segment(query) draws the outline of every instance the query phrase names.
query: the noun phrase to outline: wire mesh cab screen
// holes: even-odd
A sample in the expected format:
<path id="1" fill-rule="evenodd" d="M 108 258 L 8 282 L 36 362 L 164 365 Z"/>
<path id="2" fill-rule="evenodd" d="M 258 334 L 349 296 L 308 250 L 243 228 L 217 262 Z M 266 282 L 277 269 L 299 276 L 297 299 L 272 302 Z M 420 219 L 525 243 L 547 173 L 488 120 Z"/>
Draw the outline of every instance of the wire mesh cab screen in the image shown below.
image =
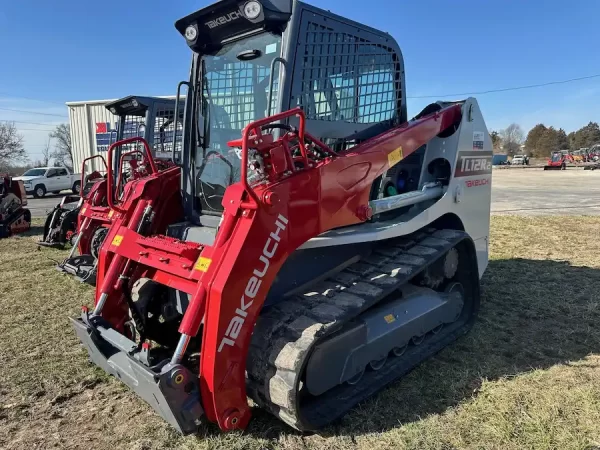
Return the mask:
<path id="1" fill-rule="evenodd" d="M 300 103 L 306 113 L 307 119 L 321 123 L 314 123 L 310 130 L 330 144 L 344 140 L 343 135 L 348 136 L 362 129 L 398 119 L 401 114 L 401 103 L 403 96 L 401 56 L 397 54 L 392 45 L 386 45 L 385 39 L 370 40 L 369 33 L 328 18 L 326 23 L 321 15 L 311 13 L 301 29 L 304 36 L 302 47 L 299 51 L 296 72 L 301 80 L 295 90 L 300 89 Z M 328 126 L 322 122 L 330 122 Z"/>
<path id="2" fill-rule="evenodd" d="M 153 130 L 150 141 L 151 146 L 155 157 L 162 159 L 170 159 L 174 154 L 176 161 L 180 160 L 182 145 L 182 138 L 183 126 L 181 113 L 177 121 L 175 119 L 174 102 L 173 105 L 161 104 L 156 105 Z"/>

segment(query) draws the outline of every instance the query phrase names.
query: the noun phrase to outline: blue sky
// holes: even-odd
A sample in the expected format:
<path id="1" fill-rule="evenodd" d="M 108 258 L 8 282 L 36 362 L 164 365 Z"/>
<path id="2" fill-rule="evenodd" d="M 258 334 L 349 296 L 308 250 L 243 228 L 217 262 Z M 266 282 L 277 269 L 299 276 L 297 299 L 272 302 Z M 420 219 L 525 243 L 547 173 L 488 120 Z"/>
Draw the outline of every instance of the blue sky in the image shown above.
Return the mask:
<path id="1" fill-rule="evenodd" d="M 0 109 L 0 119 L 34 123 L 16 123 L 24 135 L 27 149 L 33 159 L 38 158 L 49 129 L 65 120 L 67 114 L 66 101 L 116 98 L 130 94 L 149 95 L 174 95 L 177 82 L 188 77 L 190 50 L 172 25 L 176 20 L 210 3 L 206 1 L 107 0 L 92 3 L 79 0 L 21 0 L 4 3 L 0 9 L 0 40 L 2 44 L 0 79 L 0 108 L 29 110 L 44 114 L 16 113 Z M 427 1 L 371 0 L 364 2 L 341 0 L 309 0 L 313 4 L 389 32 L 399 42 L 404 54 L 408 97 L 441 95 L 533 84 L 600 74 L 600 27 L 600 0 L 559 1 L 553 0 L 431 0 Z M 527 130 L 539 122 L 572 131 L 591 121 L 600 121 L 600 77 L 561 85 L 477 96 L 489 129 L 500 129 L 514 121 Z M 409 115 L 413 115 L 433 99 L 409 99 Z"/>

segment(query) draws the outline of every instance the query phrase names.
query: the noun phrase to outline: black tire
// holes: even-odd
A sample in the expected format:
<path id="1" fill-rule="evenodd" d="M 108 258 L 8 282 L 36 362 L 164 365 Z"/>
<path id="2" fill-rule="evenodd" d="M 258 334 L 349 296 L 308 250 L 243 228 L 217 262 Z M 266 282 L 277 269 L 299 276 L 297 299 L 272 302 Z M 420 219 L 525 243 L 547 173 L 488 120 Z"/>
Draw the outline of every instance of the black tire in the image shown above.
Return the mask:
<path id="1" fill-rule="evenodd" d="M 45 186 L 42 184 L 38 184 L 40 185 L 36 185 L 34 189 L 34 194 L 33 194 L 35 198 L 43 198 L 46 194 L 47 191 L 46 190 Z"/>
<path id="2" fill-rule="evenodd" d="M 81 182 L 79 181 L 77 181 L 73 184 L 72 189 L 72 193 L 76 195 L 79 195 L 81 190 Z"/>

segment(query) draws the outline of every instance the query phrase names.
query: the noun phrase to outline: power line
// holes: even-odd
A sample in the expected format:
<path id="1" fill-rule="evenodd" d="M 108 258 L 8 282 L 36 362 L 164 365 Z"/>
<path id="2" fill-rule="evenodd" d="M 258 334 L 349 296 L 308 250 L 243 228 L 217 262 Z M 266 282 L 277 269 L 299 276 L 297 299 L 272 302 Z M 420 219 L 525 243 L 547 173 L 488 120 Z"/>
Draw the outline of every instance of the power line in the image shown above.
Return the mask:
<path id="1" fill-rule="evenodd" d="M 0 122 L 15 123 L 27 124 L 32 125 L 41 125 L 45 126 L 48 125 L 52 125 L 47 122 L 45 123 L 32 122 L 26 121 L 18 121 L 10 120 L 0 119 Z"/>
<path id="2" fill-rule="evenodd" d="M 33 111 L 23 110 L 4 108 L 0 108 L 0 110 L 23 113 L 34 114 L 48 116 L 54 116 L 64 118 L 68 118 L 68 116 L 64 115 L 55 114 L 49 113 L 45 113 Z"/>
<path id="3" fill-rule="evenodd" d="M 0 95 L 5 95 L 10 97 L 23 99 L 35 101 L 42 103 L 56 104 L 59 105 L 64 106 L 64 103 L 56 102 L 57 101 L 44 100 L 36 98 L 29 97 L 16 95 L 10 93 L 4 92 L 0 92 Z"/>
<path id="4" fill-rule="evenodd" d="M 600 74 L 591 75 L 583 77 L 573 78 L 565 80 L 555 81 L 537 84 L 519 86 L 506 88 L 494 89 L 476 92 L 456 93 L 452 94 L 436 95 L 414 96 L 407 96 L 407 98 L 412 99 L 438 98 L 443 97 L 455 97 L 475 95 L 482 95 L 492 93 L 520 90 L 541 87 L 552 85 L 564 84 L 588 79 L 599 78 Z"/>

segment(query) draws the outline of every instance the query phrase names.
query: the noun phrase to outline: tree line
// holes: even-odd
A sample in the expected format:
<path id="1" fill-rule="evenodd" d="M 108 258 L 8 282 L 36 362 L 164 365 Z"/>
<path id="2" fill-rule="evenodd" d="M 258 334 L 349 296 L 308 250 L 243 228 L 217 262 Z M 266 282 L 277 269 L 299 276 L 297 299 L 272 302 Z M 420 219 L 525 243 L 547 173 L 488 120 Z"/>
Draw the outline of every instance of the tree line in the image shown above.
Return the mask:
<path id="1" fill-rule="evenodd" d="M 600 143 L 600 125 L 596 122 L 589 122 L 588 124 L 576 131 L 567 134 L 564 129 L 545 125 L 541 123 L 536 125 L 525 135 L 521 127 L 517 124 L 513 123 L 505 129 L 497 131 L 491 129 L 490 134 L 492 140 L 494 153 L 514 155 L 524 153 L 531 157 L 548 157 L 553 151 L 566 150 L 578 150 L 582 148 L 588 148 Z"/>
<path id="2" fill-rule="evenodd" d="M 69 124 L 61 124 L 55 127 L 55 129 L 49 133 L 47 142 L 41 153 L 42 157 L 32 161 L 29 157 L 24 144 L 24 136 L 18 130 L 13 122 L 0 122 L 0 173 L 8 172 L 14 175 L 27 169 L 33 167 L 43 167 L 50 166 L 52 161 L 54 166 L 65 166 L 73 170 L 72 144 Z"/>

